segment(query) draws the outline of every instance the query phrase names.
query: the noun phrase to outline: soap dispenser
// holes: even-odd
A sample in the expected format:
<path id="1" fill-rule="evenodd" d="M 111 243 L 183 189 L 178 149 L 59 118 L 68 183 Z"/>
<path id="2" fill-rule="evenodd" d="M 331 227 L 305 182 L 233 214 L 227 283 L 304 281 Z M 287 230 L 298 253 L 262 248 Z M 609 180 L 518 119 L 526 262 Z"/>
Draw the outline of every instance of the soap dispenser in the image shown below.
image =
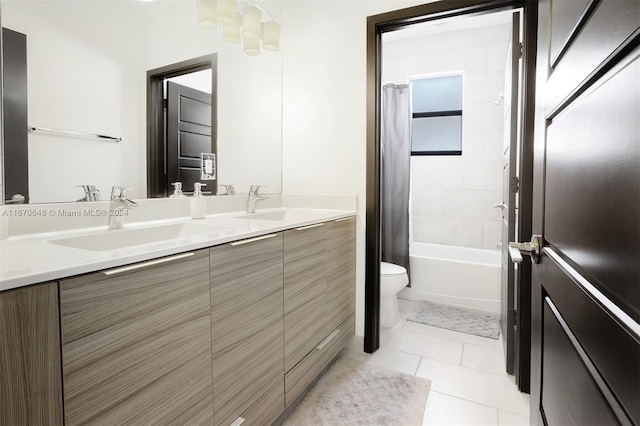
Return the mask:
<path id="1" fill-rule="evenodd" d="M 201 188 L 207 185 L 197 182 L 194 185 L 194 191 L 193 196 L 190 200 L 190 211 L 192 219 L 203 219 L 206 214 L 206 200 L 202 193 Z"/>
<path id="2" fill-rule="evenodd" d="M 182 191 L 182 183 L 180 182 L 173 182 L 175 183 L 170 184 L 174 186 L 174 192 L 171 196 L 170 194 L 170 198 L 183 198 L 185 197 Z"/>

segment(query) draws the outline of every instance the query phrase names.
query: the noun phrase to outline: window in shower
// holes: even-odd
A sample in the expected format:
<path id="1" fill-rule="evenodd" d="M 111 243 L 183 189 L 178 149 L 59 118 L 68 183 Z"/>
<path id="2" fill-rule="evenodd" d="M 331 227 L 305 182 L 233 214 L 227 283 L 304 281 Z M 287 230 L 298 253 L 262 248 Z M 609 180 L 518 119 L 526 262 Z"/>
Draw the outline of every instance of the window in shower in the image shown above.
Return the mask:
<path id="1" fill-rule="evenodd" d="M 416 78 L 411 80 L 411 111 L 412 115 L 411 126 L 411 155 L 462 155 L 462 91 L 463 79 L 461 74 Z"/>

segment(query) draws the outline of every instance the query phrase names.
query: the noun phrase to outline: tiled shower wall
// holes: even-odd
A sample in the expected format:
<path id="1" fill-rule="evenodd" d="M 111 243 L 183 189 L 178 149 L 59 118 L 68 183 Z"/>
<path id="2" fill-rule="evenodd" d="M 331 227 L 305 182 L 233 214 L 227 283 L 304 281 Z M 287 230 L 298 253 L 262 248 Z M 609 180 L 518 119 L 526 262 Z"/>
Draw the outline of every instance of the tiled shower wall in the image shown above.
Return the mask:
<path id="1" fill-rule="evenodd" d="M 501 236 L 500 210 L 493 207 L 502 202 L 503 101 L 494 103 L 504 88 L 506 62 L 510 37 L 510 24 L 503 24 L 427 35 L 408 39 L 385 41 L 383 45 L 383 82 L 397 82 L 411 76 L 457 71 L 464 71 L 463 114 L 463 156 L 413 156 L 411 162 L 411 193 L 412 241 L 478 248 L 497 249 Z"/>

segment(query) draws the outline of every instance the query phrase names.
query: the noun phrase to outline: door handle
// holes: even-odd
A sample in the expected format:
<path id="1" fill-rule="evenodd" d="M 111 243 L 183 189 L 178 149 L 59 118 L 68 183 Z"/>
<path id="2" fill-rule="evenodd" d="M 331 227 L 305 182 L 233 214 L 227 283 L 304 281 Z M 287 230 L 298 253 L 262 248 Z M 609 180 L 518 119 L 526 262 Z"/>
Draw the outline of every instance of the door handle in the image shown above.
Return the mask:
<path id="1" fill-rule="evenodd" d="M 507 207 L 506 203 L 502 202 L 501 204 L 498 204 L 493 207 L 495 208 L 506 209 Z"/>
<path id="2" fill-rule="evenodd" d="M 523 254 L 526 255 L 531 256 L 533 263 L 538 263 L 539 259 L 540 252 L 543 246 L 544 242 L 543 237 L 539 235 L 533 235 L 531 241 L 531 242 L 520 243 L 518 242 L 509 242 L 509 254 L 511 258 L 514 263 L 523 263 Z"/>
<path id="3" fill-rule="evenodd" d="M 25 197 L 21 194 L 16 194 L 12 196 L 11 200 L 5 200 L 5 204 L 24 204 L 25 200 Z"/>

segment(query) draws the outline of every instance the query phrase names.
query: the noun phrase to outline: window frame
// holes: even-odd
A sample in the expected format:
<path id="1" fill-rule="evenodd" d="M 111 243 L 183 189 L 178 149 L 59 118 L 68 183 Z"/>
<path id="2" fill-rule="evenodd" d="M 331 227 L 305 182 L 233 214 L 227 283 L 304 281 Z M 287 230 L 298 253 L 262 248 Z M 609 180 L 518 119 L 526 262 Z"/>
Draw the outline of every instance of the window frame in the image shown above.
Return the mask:
<path id="1" fill-rule="evenodd" d="M 463 138 L 463 122 L 464 100 L 464 71 L 448 71 L 450 72 L 433 73 L 409 77 L 411 126 L 410 130 L 411 146 L 411 156 L 462 156 Z M 457 110 L 444 110 L 428 112 L 414 112 L 413 101 L 413 85 L 414 81 L 425 80 L 453 76 L 461 76 L 461 109 Z M 417 150 L 416 152 L 413 148 L 413 135 L 414 119 L 420 118 L 441 117 L 453 117 L 460 116 L 460 150 Z"/>

